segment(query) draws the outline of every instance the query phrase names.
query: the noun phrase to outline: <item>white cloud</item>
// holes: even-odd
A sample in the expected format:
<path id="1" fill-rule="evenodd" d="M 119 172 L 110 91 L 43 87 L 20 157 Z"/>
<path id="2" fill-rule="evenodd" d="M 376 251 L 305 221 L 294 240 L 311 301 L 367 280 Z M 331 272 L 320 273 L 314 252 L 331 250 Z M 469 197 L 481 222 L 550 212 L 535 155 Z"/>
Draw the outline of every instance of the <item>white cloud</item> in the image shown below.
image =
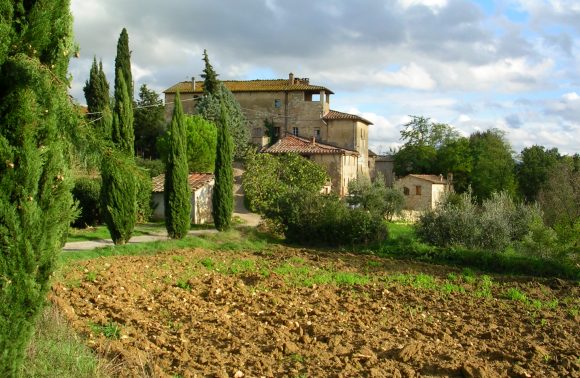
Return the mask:
<path id="1" fill-rule="evenodd" d="M 504 92 L 511 92 L 529 90 L 540 87 L 554 65 L 553 61 L 547 58 L 536 64 L 530 63 L 524 58 L 518 58 L 516 59 L 504 59 L 485 65 L 472 67 L 469 71 L 474 79 L 477 86 L 483 89 L 495 89 Z"/>
<path id="2" fill-rule="evenodd" d="M 447 0 L 398 0 L 399 4 L 404 8 L 407 8 L 415 6 L 419 6 L 419 5 L 428 7 L 435 10 L 447 6 L 448 2 Z"/>

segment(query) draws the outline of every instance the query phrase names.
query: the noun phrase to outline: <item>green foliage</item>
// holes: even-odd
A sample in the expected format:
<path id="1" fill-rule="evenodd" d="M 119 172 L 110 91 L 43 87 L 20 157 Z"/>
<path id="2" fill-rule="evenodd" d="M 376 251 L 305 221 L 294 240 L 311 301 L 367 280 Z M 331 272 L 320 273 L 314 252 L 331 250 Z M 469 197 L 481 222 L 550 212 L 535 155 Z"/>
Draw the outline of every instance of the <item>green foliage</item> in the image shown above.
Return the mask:
<path id="1" fill-rule="evenodd" d="M 350 246 L 362 244 L 366 245 L 384 240 L 387 236 L 387 228 L 382 217 L 359 208 L 355 209 L 349 209 L 344 202 L 334 195 L 322 195 L 318 193 L 294 191 L 286 194 L 278 200 L 278 206 L 266 213 L 267 217 L 273 219 L 282 225 L 287 241 L 304 244 L 315 244 L 335 246 Z"/>
<path id="2" fill-rule="evenodd" d="M 204 80 L 204 96 L 211 95 L 217 96 L 218 92 L 218 85 L 219 81 L 217 78 L 218 75 L 213 68 L 210 62 L 208 57 L 207 50 L 204 49 L 203 59 L 204 63 L 204 67 L 203 74 L 201 75 Z"/>
<path id="3" fill-rule="evenodd" d="M 434 245 L 445 247 L 456 246 L 500 252 L 505 251 L 507 247 L 523 240 L 531 231 L 539 232 L 538 223 L 545 228 L 541 222 L 541 213 L 537 207 L 523 204 L 515 204 L 507 193 L 495 193 L 480 205 L 476 203 L 470 192 L 453 197 L 448 197 L 437 209 L 425 213 L 420 219 L 417 225 L 417 233 L 420 238 Z"/>
<path id="4" fill-rule="evenodd" d="M 268 145 L 270 146 L 274 144 L 278 141 L 279 137 L 275 130 L 275 125 L 273 120 L 271 119 L 266 119 L 268 118 L 264 119 L 264 123 L 265 135 L 269 137 Z"/>
<path id="5" fill-rule="evenodd" d="M 550 173 L 555 167 L 561 157 L 557 149 L 546 149 L 542 146 L 535 145 L 523 149 L 520 155 L 521 161 L 516 168 L 518 187 L 519 191 L 524 199 L 529 202 L 537 200 L 539 192 L 546 183 Z"/>
<path id="6" fill-rule="evenodd" d="M 134 175 L 136 190 L 136 223 L 144 223 L 149 220 L 153 212 L 152 205 L 152 183 L 151 178 L 147 170 L 135 167 Z"/>
<path id="7" fill-rule="evenodd" d="M 248 154 L 246 161 L 246 171 L 243 176 L 243 183 L 245 195 L 250 209 L 263 215 L 275 211 L 278 204 L 279 199 L 294 191 L 313 193 L 318 193 L 329 179 L 323 168 L 317 164 L 296 154 L 286 154 L 278 156 L 253 152 Z"/>
<path id="8" fill-rule="evenodd" d="M 137 172 L 133 157 L 128 157 L 113 150 L 107 150 L 102 160 L 101 173 L 102 180 L 101 197 L 101 208 L 105 222 L 115 244 L 125 244 L 131 237 L 136 220 L 136 181 L 133 177 Z"/>
<path id="9" fill-rule="evenodd" d="M 156 92 L 147 88 L 146 83 L 140 87 L 139 94 L 134 114 L 135 149 L 137 156 L 152 159 L 158 159 L 160 156 L 157 150 L 157 139 L 165 132 L 166 124 L 164 117 L 164 109 L 163 102 Z"/>
<path id="10" fill-rule="evenodd" d="M 187 164 L 186 143 L 186 132 L 184 122 L 184 116 L 179 93 L 177 93 L 175 99 L 175 104 L 173 116 L 168 131 L 169 138 L 168 153 L 166 161 L 164 192 L 165 216 L 165 223 L 169 237 L 173 239 L 180 239 L 187 235 L 191 221 L 190 215 L 191 211 L 191 192 L 188 179 L 189 173 Z"/>
<path id="11" fill-rule="evenodd" d="M 111 139 L 118 149 L 122 151 L 129 156 L 134 156 L 134 148 L 133 113 L 132 102 L 127 93 L 127 88 L 126 83 L 121 71 L 117 71 L 115 82 L 115 102 L 113 114 L 112 131 Z"/>
<path id="12" fill-rule="evenodd" d="M 348 188 L 349 196 L 347 199 L 348 204 L 355 207 L 361 207 L 365 210 L 390 221 L 394 215 L 400 213 L 404 206 L 404 196 L 400 191 L 386 186 L 383 176 L 379 173 L 374 182 L 364 176 L 358 179 L 349 182 Z"/>
<path id="13" fill-rule="evenodd" d="M 129 41 L 128 34 L 126 28 L 123 28 L 120 34 L 118 41 L 117 48 L 117 52 L 115 60 L 115 74 L 122 77 L 126 85 L 126 90 L 129 101 L 132 105 L 133 99 L 133 81 L 131 69 L 131 61 L 130 63 L 131 52 L 129 48 Z M 115 84 L 115 91 L 117 91 L 117 84 Z"/>
<path id="14" fill-rule="evenodd" d="M 97 63 L 95 56 L 90 71 L 89 80 L 87 80 L 83 89 L 87 103 L 88 110 L 88 114 L 87 118 L 95 123 L 95 125 L 101 137 L 108 137 L 112 131 L 110 129 L 111 123 L 109 89 L 109 85 L 102 67 L 102 62 Z"/>
<path id="15" fill-rule="evenodd" d="M 78 177 L 75 181 L 74 187 L 72 193 L 74 200 L 77 201 L 80 212 L 79 216 L 73 221 L 72 226 L 78 228 L 84 228 L 88 226 L 96 226 L 102 222 L 100 211 L 100 200 L 101 182 L 100 178 Z"/>
<path id="16" fill-rule="evenodd" d="M 403 147 L 394 155 L 394 171 L 397 176 L 404 176 L 412 173 L 419 174 L 434 174 L 439 173 L 436 161 L 437 150 L 443 145 L 459 138 L 458 132 L 452 127 L 446 124 L 430 122 L 430 119 L 420 116 L 411 116 L 412 120 L 403 126 L 404 127 L 401 131 L 401 138 L 404 142 Z"/>
<path id="17" fill-rule="evenodd" d="M 217 125 L 221 120 L 221 107 L 225 106 L 227 114 L 227 129 L 233 140 L 234 159 L 240 160 L 244 158 L 249 147 L 250 135 L 249 126 L 244 114 L 239 104 L 230 90 L 217 79 L 217 75 L 211 65 L 206 51 L 204 49 L 204 59 L 205 65 L 203 77 L 204 79 L 204 96 L 197 104 L 196 111 L 205 119 Z"/>
<path id="18" fill-rule="evenodd" d="M 68 96 L 69 81 L 67 75 L 69 59 L 73 52 L 72 23 L 68 0 L 38 2 L 2 2 L 0 8 L 0 245 L 0 377 L 17 377 L 34 324 L 44 304 L 55 262 L 64 242 L 69 225 L 75 214 L 71 192 L 73 182 L 69 169 L 70 153 L 66 137 L 74 127 L 78 118 Z"/>
<path id="19" fill-rule="evenodd" d="M 216 151 L 215 170 L 215 182 L 212 199 L 212 214 L 215 226 L 217 230 L 222 231 L 228 230 L 231 225 L 231 219 L 233 211 L 233 147 L 232 138 L 229 133 L 228 122 L 228 111 L 225 105 L 221 106 L 221 116 L 218 125 L 218 135 Z"/>
<path id="20" fill-rule="evenodd" d="M 471 180 L 471 176 L 473 168 L 473 161 L 468 138 L 461 137 L 459 138 L 445 141 L 437 151 L 436 160 L 437 172 L 446 176 L 452 174 L 452 181 L 454 190 L 459 193 L 463 193 L 468 190 Z"/>
<path id="21" fill-rule="evenodd" d="M 471 176 L 471 186 L 475 197 L 480 201 L 490 197 L 492 193 L 504 191 L 513 197 L 515 193 L 516 186 L 514 172 L 515 165 L 512 156 L 512 152 L 510 144 L 506 140 L 503 132 L 497 129 L 491 129 L 484 132 L 477 132 L 472 134 L 469 139 L 473 162 L 473 166 Z"/>
<path id="22" fill-rule="evenodd" d="M 199 115 L 185 115 L 184 120 L 187 136 L 187 154 L 188 164 L 190 172 L 201 172 L 210 173 L 214 171 L 215 165 L 217 138 L 217 129 L 214 123 L 208 121 Z M 167 157 L 167 148 L 169 135 L 166 133 L 158 139 L 158 149 L 163 159 Z"/>
<path id="23" fill-rule="evenodd" d="M 136 158 L 135 161 L 138 167 L 142 168 L 147 172 L 149 177 L 152 178 L 164 173 L 165 169 L 165 165 L 163 161 L 158 159 L 154 159 L 152 160 L 140 158 Z"/>

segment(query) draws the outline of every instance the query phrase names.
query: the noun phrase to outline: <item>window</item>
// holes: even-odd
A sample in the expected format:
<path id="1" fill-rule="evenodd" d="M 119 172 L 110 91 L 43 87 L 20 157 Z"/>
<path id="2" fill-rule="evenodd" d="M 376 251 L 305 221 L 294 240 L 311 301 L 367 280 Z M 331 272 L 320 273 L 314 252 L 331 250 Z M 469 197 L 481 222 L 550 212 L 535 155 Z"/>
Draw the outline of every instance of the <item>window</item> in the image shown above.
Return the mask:
<path id="1" fill-rule="evenodd" d="M 416 195 L 419 195 L 420 197 L 421 193 L 421 186 L 416 186 Z"/>
<path id="2" fill-rule="evenodd" d="M 274 127 L 274 135 L 272 135 L 276 138 L 278 138 L 280 135 L 280 127 Z"/>
<path id="3" fill-rule="evenodd" d="M 263 136 L 262 129 L 261 127 L 257 127 L 253 129 L 253 135 L 251 136 L 256 137 L 261 137 Z"/>
<path id="4" fill-rule="evenodd" d="M 319 140 L 321 136 L 321 130 L 318 128 L 317 127 L 314 131 L 314 133 L 315 139 Z"/>
<path id="5" fill-rule="evenodd" d="M 292 130 L 292 134 L 296 136 L 298 136 L 299 131 L 298 128 L 299 127 L 293 127 Z"/>
<path id="6" fill-rule="evenodd" d="M 409 194 L 410 196 L 410 192 L 409 188 L 405 187 L 403 189 L 404 195 L 408 196 Z"/>
<path id="7" fill-rule="evenodd" d="M 276 108 L 280 108 L 281 106 L 281 100 L 279 99 L 275 99 L 274 102 L 274 107 Z"/>

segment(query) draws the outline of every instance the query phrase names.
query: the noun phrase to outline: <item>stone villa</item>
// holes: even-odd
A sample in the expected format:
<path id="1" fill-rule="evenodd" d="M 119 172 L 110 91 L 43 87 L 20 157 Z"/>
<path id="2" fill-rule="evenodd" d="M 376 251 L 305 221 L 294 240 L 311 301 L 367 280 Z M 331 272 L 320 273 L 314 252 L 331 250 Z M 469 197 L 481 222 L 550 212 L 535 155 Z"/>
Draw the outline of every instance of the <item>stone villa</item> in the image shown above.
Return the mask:
<path id="1" fill-rule="evenodd" d="M 248 120 L 253 143 L 262 147 L 266 146 L 268 139 L 265 135 L 264 120 L 273 122 L 275 134 L 280 138 L 276 144 L 265 150 L 270 153 L 295 152 L 315 161 L 324 166 L 331 178 L 333 191 L 346 196 L 349 181 L 361 175 L 369 177 L 374 162 L 369 161 L 368 133 L 371 122 L 359 116 L 330 109 L 330 96 L 335 93 L 326 87 L 310 84 L 309 78 L 297 78 L 290 72 L 288 79 L 236 81 L 221 81 L 234 94 Z M 194 114 L 196 100 L 203 95 L 203 83 L 193 80 L 178 83 L 164 91 L 166 118 L 171 118 L 176 91 L 179 91 L 185 114 Z"/>

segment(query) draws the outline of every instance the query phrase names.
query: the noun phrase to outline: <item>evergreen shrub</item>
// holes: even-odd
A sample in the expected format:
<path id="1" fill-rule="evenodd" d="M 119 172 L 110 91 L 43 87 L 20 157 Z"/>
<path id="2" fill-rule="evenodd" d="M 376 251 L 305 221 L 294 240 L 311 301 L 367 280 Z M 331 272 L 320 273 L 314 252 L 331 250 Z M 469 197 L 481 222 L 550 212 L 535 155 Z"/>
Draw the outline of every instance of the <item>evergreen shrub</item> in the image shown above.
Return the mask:
<path id="1" fill-rule="evenodd" d="M 102 223 L 100 200 L 101 180 L 100 178 L 78 177 L 75 181 L 72 193 L 74 200 L 77 202 L 79 210 L 79 214 L 72 224 L 73 227 L 78 228 L 84 228 L 90 226 L 95 226 Z"/>

